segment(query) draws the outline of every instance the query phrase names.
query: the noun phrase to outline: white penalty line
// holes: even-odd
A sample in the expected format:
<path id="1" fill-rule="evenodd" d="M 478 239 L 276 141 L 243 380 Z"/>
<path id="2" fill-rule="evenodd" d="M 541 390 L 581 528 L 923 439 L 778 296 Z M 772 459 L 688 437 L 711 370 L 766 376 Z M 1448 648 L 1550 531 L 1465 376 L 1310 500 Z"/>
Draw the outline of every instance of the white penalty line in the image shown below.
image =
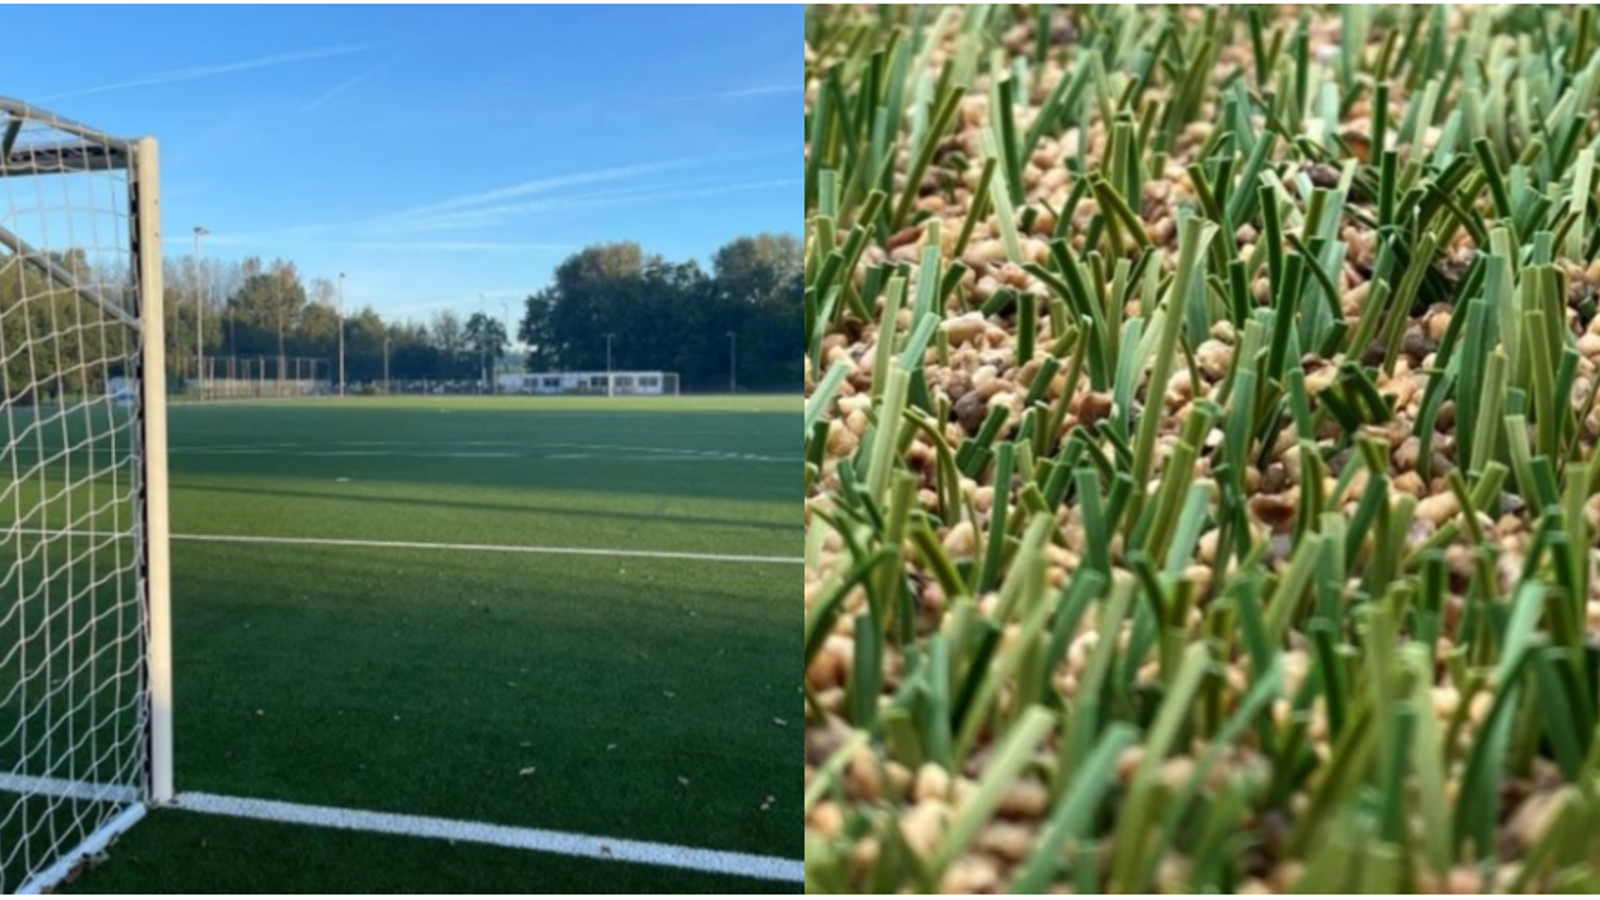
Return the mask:
<path id="1" fill-rule="evenodd" d="M 800 565 L 805 561 L 801 558 L 755 555 L 716 554 L 678 551 L 629 550 L 625 549 L 389 541 L 360 539 L 310 538 L 266 536 L 173 534 L 171 540 L 185 542 L 404 549 L 472 552 L 652 559 L 776 565 Z M 0 536 L 17 533 L 50 537 L 126 537 L 131 535 L 87 530 L 13 529 L 0 532 Z"/>
<path id="2" fill-rule="evenodd" d="M 771 881 L 803 883 L 805 863 L 776 857 L 690 848 L 671 845 L 456 820 L 305 805 L 275 801 L 227 797 L 200 793 L 179 794 L 175 809 L 235 818 L 495 846 L 567 856 L 636 863 Z"/>
<path id="3" fill-rule="evenodd" d="M 803 883 L 805 863 L 771 856 L 699 849 L 674 845 L 448 819 L 308 805 L 287 802 L 186 792 L 179 794 L 171 809 L 242 819 L 477 844 L 560 855 L 642 864 L 771 881 Z M 115 804 L 136 804 L 140 791 L 131 787 L 0 772 L 0 792 Z"/>

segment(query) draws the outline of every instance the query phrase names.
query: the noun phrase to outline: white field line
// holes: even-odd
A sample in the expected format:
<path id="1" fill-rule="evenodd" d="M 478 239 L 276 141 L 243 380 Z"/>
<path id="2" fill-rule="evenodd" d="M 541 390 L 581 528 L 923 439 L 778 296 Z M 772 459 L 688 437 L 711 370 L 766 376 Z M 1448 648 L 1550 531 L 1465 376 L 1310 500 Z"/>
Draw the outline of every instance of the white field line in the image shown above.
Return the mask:
<path id="1" fill-rule="evenodd" d="M 168 451 L 175 455 L 246 456 L 265 456 L 315 458 L 511 459 L 564 460 L 596 458 L 622 462 L 661 462 L 694 461 L 742 463 L 799 464 L 804 458 L 737 452 L 639 446 L 553 442 L 530 444 L 508 441 L 335 441 L 316 443 L 269 442 L 264 443 L 174 446 Z M 512 450 L 450 450 L 462 447 L 508 447 Z M 582 453 L 539 452 L 552 449 L 587 451 Z M 89 448 L 108 452 L 115 448 Z"/>
<path id="2" fill-rule="evenodd" d="M 187 793 L 179 795 L 176 808 L 193 812 L 246 819 L 479 844 L 562 855 L 643 864 L 772 881 L 801 883 L 804 879 L 805 862 L 766 856 L 707 850 L 672 845 L 454 820 L 296 804 L 273 801 L 225 797 L 199 793 Z"/>
<path id="3" fill-rule="evenodd" d="M 257 799 L 228 797 L 201 793 L 181 793 L 172 808 L 197 813 L 263 821 L 487 845 L 568 856 L 636 863 L 774 881 L 799 883 L 804 881 L 804 862 L 768 856 L 708 850 L 673 845 L 447 819 L 316 806 Z M 130 804 L 137 799 L 137 790 L 118 786 L 0 773 L 0 791 Z"/>
<path id="4" fill-rule="evenodd" d="M 171 539 L 184 542 L 374 548 L 522 554 L 677 560 L 709 562 L 778 565 L 800 565 L 804 559 L 778 556 L 698 553 L 694 552 L 637 550 L 624 549 L 448 543 L 236 535 L 205 535 L 173 534 Z M 8 533 L 52 537 L 62 536 L 95 538 L 117 536 L 108 532 L 68 530 L 12 529 Z"/>

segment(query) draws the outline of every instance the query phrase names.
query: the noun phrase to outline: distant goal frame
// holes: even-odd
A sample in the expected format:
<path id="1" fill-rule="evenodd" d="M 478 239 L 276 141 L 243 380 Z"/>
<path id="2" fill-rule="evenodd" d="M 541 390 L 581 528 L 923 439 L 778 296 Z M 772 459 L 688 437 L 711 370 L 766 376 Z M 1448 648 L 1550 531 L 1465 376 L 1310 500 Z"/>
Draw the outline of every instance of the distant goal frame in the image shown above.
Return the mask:
<path id="1" fill-rule="evenodd" d="M 45 893 L 54 889 L 154 808 L 174 801 L 170 535 L 168 490 L 165 323 L 160 202 L 160 152 L 154 137 L 123 139 L 21 100 L 0 96 L 0 205 L 0 259 L 6 260 L 5 275 L 18 280 L 14 317 L 30 317 L 29 302 L 81 304 L 96 311 L 91 328 L 118 329 L 123 348 L 113 360 L 137 385 L 127 418 L 113 429 L 126 455 L 107 467 L 126 466 L 129 482 L 122 497 L 128 508 L 127 537 L 136 550 L 113 594 L 136 618 L 128 640 L 138 657 L 128 666 L 141 690 L 127 705 L 133 725 L 116 724 L 129 744 L 142 750 L 143 771 L 112 785 L 78 776 L 72 761 L 66 774 L 28 772 L 26 749 L 16 772 L 0 756 L 0 790 L 19 798 L 10 809 L 0 803 L 0 828 L 14 815 L 25 838 L 31 840 L 29 799 L 40 797 L 106 805 L 89 821 L 76 823 L 69 836 L 8 856 L 0 846 L 0 892 Z M 13 420 L 42 414 L 44 392 L 36 382 L 22 396 L 0 389 L 0 415 L 6 416 L 0 460 L 17 453 Z M 126 256 L 101 274 L 72 256 L 80 250 L 70 216 L 95 216 L 116 225 L 90 240 L 101 253 Z M 93 399 L 87 377 L 69 398 L 60 372 L 53 372 L 55 418 L 66 420 L 66 408 L 99 410 L 116 398 Z M 42 554 L 48 557 L 50 540 L 94 541 L 95 518 L 86 525 L 70 516 L 58 527 L 47 510 Z M 65 208 L 17 204 L 10 186 L 47 184 Z M 21 617 L 29 602 L 53 603 L 33 599 L 18 581 L 0 580 L 0 614 L 11 603 Z M 0 364 L 37 342 L 32 330 L 21 340 L 0 330 Z M 0 540 L 22 545 L 29 520 L 0 518 Z M 19 627 L 15 636 L 24 686 L 27 681 L 27 629 Z M 83 182 L 86 209 L 74 207 L 72 178 L 102 180 Z M 12 634 L 0 630 L 0 661 L 6 661 Z M 44 242 L 19 225 L 32 215 Z M 92 431 L 76 449 L 101 450 Z M 49 215 L 69 216 L 67 228 L 43 220 Z M 48 735 L 55 711 L 47 703 L 43 714 Z M 35 465 L 38 480 L 47 480 L 46 461 Z M 42 284 L 44 293 L 29 295 L 29 284 Z M 24 694 L 19 720 L 31 709 Z M 80 357 L 88 339 L 77 337 Z M 81 311 L 75 329 L 85 330 Z"/>

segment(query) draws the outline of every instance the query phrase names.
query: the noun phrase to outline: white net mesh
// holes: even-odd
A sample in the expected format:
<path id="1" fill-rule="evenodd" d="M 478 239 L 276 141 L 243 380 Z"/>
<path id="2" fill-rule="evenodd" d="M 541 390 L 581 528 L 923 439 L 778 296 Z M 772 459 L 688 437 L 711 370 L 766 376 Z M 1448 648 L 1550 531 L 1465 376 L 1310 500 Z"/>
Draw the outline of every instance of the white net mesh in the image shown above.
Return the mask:
<path id="1" fill-rule="evenodd" d="M 140 348 L 130 184 L 124 146 L 65 124 L 13 110 L 0 115 L 0 327 L 0 893 L 39 888 L 41 878 L 144 796 L 147 773 L 148 717 L 141 463 Z"/>

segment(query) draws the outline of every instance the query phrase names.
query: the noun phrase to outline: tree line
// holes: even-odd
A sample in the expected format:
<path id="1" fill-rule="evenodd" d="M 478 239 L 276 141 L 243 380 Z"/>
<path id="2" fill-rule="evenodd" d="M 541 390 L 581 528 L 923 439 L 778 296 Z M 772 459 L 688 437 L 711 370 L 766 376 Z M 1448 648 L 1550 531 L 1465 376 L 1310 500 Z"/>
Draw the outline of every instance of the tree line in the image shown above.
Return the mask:
<path id="1" fill-rule="evenodd" d="M 235 262 L 187 258 L 168 261 L 165 272 L 169 375 L 180 380 L 194 376 L 197 356 L 202 351 L 210 361 L 206 369 L 214 374 L 224 370 L 218 361 L 233 358 L 266 360 L 315 360 L 318 378 L 335 379 L 341 324 L 344 332 L 346 380 L 355 384 L 377 384 L 387 376 L 397 381 L 478 381 L 484 376 L 481 361 L 498 359 L 505 352 L 505 326 L 479 312 L 464 320 L 454 311 L 442 310 L 424 322 L 410 319 L 387 321 L 369 304 L 342 312 L 337 282 L 325 277 L 306 277 L 292 261 L 251 258 Z"/>
<path id="2" fill-rule="evenodd" d="M 738 238 L 716 252 L 709 273 L 696 262 L 674 262 L 630 242 L 591 246 L 560 263 L 551 284 L 525 298 L 515 332 L 526 348 L 520 367 L 532 372 L 604 371 L 609 363 L 615 369 L 677 372 L 686 391 L 724 391 L 736 381 L 739 389 L 787 390 L 801 384 L 801 356 L 795 343 L 803 307 L 802 249 L 794 236 L 765 234 Z M 194 376 L 199 352 L 209 359 L 318 360 L 318 377 L 335 378 L 341 326 L 344 333 L 346 379 L 353 384 L 375 384 L 387 377 L 396 381 L 477 382 L 506 359 L 510 346 L 506 323 L 480 312 L 466 317 L 445 309 L 426 319 L 387 320 L 368 304 L 342 312 L 338 284 L 332 278 L 308 276 L 292 260 L 168 258 L 164 274 L 169 379 L 176 385 Z M 27 386 L 48 393 L 96 390 L 96 383 L 125 373 L 93 370 L 66 361 L 106 355 L 104 343 L 115 330 L 76 296 L 48 278 L 39 267 L 0 255 L 0 378 L 0 396 L 14 397 Z M 79 282 L 126 283 L 125 274 L 92 271 L 86 260 L 60 256 Z"/>
<path id="3" fill-rule="evenodd" d="M 802 249 L 794 236 L 765 234 L 733 240 L 715 254 L 711 273 L 694 262 L 675 262 L 646 252 L 635 242 L 591 246 L 568 258 L 556 270 L 552 284 L 527 299 L 518 337 L 530 348 L 526 366 L 531 371 L 605 371 L 609 348 L 614 368 L 679 372 L 685 391 L 727 390 L 736 377 L 740 389 L 793 390 L 801 386 L 803 359 L 798 347 L 804 304 Z"/>

